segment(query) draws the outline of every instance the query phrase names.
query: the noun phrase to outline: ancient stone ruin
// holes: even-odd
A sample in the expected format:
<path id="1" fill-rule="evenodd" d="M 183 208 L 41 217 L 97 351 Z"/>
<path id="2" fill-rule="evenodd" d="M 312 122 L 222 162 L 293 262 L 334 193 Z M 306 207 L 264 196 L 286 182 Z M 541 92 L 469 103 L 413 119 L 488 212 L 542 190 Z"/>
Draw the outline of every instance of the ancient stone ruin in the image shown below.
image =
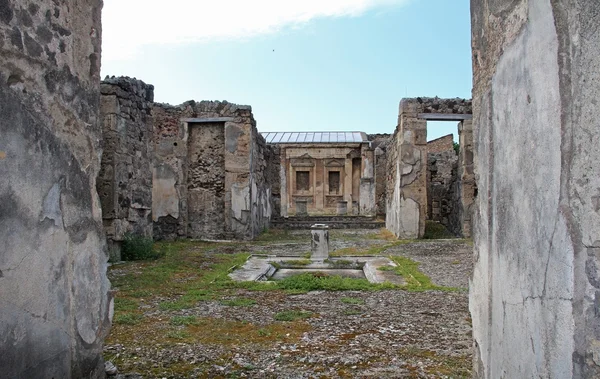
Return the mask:
<path id="1" fill-rule="evenodd" d="M 600 132 L 600 111 L 596 103 L 600 92 L 598 64 L 600 57 L 600 35 L 598 27 L 600 4 L 597 0 L 519 1 L 508 2 L 490 1 L 472 2 L 472 35 L 474 79 L 473 99 L 474 151 L 478 192 L 474 222 L 475 266 L 470 293 L 470 305 L 473 321 L 477 377 L 560 377 L 591 378 L 600 377 L 600 316 L 598 312 L 600 297 Z"/>
<path id="2" fill-rule="evenodd" d="M 25 0 L 21 1 L 0 1 L 0 369 L 0 376 L 8 378 L 97 378 L 105 376 L 101 354 L 103 341 L 109 330 L 112 304 L 106 272 L 107 256 L 100 203 L 96 190 L 96 178 L 100 168 L 100 148 L 102 132 L 99 103 L 100 99 L 101 0 L 83 0 L 76 3 Z"/>
<path id="3" fill-rule="evenodd" d="M 416 98 L 401 100 L 397 128 L 387 150 L 386 227 L 400 238 L 417 238 L 424 235 L 427 212 L 427 159 L 428 155 L 427 138 L 427 120 L 436 121 L 459 121 L 460 148 L 457 191 L 461 200 L 458 209 L 460 229 L 460 234 L 470 237 L 471 207 L 475 193 L 475 186 L 473 173 L 472 130 L 472 107 L 470 101 L 463 99 Z"/>
<path id="4" fill-rule="evenodd" d="M 106 274 L 109 253 L 118 260 L 120 245 L 128 232 L 154 238 L 251 239 L 270 226 L 271 217 L 299 213 L 385 214 L 387 228 L 400 238 L 423 237 L 426 216 L 444 223 L 456 234 L 474 237 L 475 270 L 470 289 L 476 377 L 600 377 L 600 318 L 597 310 L 600 296 L 600 129 L 597 103 L 600 38 L 597 27 L 600 4 L 595 0 L 471 1 L 474 82 L 473 101 L 461 99 L 415 98 L 401 100 L 397 128 L 392 136 L 363 137 L 352 146 L 319 146 L 268 144 L 258 132 L 251 108 L 226 102 L 187 102 L 178 106 L 153 103 L 153 86 L 127 78 L 109 78 L 100 84 L 101 0 L 72 2 L 0 0 L 0 346 L 0 366 L 5 377 L 103 378 L 101 350 L 112 316 L 112 301 Z M 459 121 L 460 147 L 456 165 L 448 153 L 429 151 L 426 130 L 427 120 Z"/>

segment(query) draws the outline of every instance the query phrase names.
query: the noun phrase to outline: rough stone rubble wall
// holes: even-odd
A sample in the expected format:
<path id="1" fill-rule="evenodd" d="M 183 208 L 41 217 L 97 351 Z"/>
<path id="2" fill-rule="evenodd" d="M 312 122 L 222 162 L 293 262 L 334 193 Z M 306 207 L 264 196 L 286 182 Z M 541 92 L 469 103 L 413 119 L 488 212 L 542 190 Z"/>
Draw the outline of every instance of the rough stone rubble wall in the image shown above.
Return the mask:
<path id="1" fill-rule="evenodd" d="M 428 220 L 437 221 L 444 225 L 450 230 L 460 230 L 460 225 L 450 225 L 457 221 L 458 217 L 452 215 L 458 212 L 457 196 L 455 196 L 458 171 L 458 157 L 452 147 L 450 150 L 434 153 L 428 153 L 428 176 L 427 180 L 428 184 Z"/>
<path id="2" fill-rule="evenodd" d="M 387 150 L 387 157 L 388 177 L 386 193 L 386 228 L 393 232 L 396 236 L 403 238 L 417 238 L 423 236 L 425 228 L 425 220 L 427 212 L 426 180 L 427 168 L 427 153 L 426 130 L 427 122 L 418 116 L 423 113 L 466 114 L 471 114 L 471 101 L 463 99 L 418 98 L 402 99 L 399 108 L 398 126 L 390 143 Z"/>
<path id="3" fill-rule="evenodd" d="M 470 291 L 470 300 L 475 346 L 476 377 L 496 378 L 501 377 L 600 377 L 600 317 L 597 309 L 600 299 L 600 159 L 600 111 L 596 103 L 600 93 L 600 34 L 598 30 L 599 1 L 593 0 L 501 1 L 471 1 L 474 80 L 474 123 L 475 161 L 478 189 L 475 229 L 475 265 Z"/>
<path id="4" fill-rule="evenodd" d="M 372 134 L 368 136 L 368 140 L 371 141 L 371 146 L 374 151 L 375 167 L 375 197 L 376 215 L 381 216 L 385 215 L 386 211 L 386 190 L 388 177 L 387 148 L 392 139 L 392 134 Z"/>
<path id="5" fill-rule="evenodd" d="M 243 106 L 225 102 L 202 101 L 198 103 L 191 101 L 176 107 L 157 103 L 153 110 L 155 136 L 154 142 L 155 148 L 153 206 L 154 232 L 155 238 L 174 238 L 178 236 L 191 236 L 195 238 L 228 238 L 245 239 L 252 238 L 270 224 L 271 210 L 269 184 L 266 179 L 266 148 L 263 140 L 256 130 L 256 124 L 249 106 Z M 210 128 L 222 128 L 223 166 L 212 168 L 224 179 L 223 210 L 224 215 L 223 224 L 211 223 L 200 229 L 191 224 L 201 222 L 189 219 L 190 212 L 197 215 L 204 209 L 213 209 L 220 200 L 215 197 L 194 199 L 194 208 L 191 208 L 190 195 L 195 195 L 190 186 L 190 154 L 199 149 L 204 149 L 201 144 L 190 145 L 191 129 L 209 127 L 203 122 L 181 122 L 185 118 L 201 119 L 230 118 L 225 120 L 212 122 Z"/>
<path id="6" fill-rule="evenodd" d="M 271 197 L 272 217 L 279 217 L 281 213 L 281 149 L 279 145 L 272 144 L 267 144 L 265 152 L 266 165 L 267 165 L 265 174 L 267 183 L 269 183 L 271 188 Z"/>
<path id="7" fill-rule="evenodd" d="M 427 149 L 428 153 L 439 153 L 444 152 L 449 150 L 453 150 L 454 147 L 453 134 L 450 134 L 445 136 L 432 140 L 427 143 Z"/>
<path id="8" fill-rule="evenodd" d="M 96 191 L 96 179 L 100 166 L 99 79 L 101 35 L 101 0 L 83 0 L 75 2 L 22 1 L 0 1 L 0 301 L 0 365 L 3 378 L 103 378 L 102 342 L 109 329 L 109 283 L 106 277 L 107 259 L 99 201 Z"/>
<path id="9" fill-rule="evenodd" d="M 101 202 L 104 227 L 107 235 L 110 256 L 114 260 L 120 260 L 120 244 L 124 239 L 127 232 L 152 238 L 152 221 L 151 217 L 152 201 L 152 132 L 151 111 L 153 103 L 153 86 L 147 85 L 141 81 L 124 77 L 105 79 L 101 84 L 101 98 L 100 109 L 103 125 L 102 146 L 103 150 L 101 167 L 97 187 Z"/>
<path id="10" fill-rule="evenodd" d="M 153 132 L 153 177 L 152 198 L 153 238 L 158 239 L 173 239 L 187 237 L 188 201 L 187 203 L 188 169 L 187 127 L 180 119 L 194 116 L 193 102 L 187 102 L 177 107 L 164 104 L 155 104 L 152 109 Z"/>

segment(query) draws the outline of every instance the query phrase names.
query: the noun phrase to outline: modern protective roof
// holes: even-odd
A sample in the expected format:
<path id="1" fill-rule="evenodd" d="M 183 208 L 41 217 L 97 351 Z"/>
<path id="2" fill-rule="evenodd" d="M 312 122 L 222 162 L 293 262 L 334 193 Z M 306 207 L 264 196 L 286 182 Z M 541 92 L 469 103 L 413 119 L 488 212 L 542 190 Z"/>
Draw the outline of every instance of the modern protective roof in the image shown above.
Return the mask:
<path id="1" fill-rule="evenodd" d="M 269 144 L 292 143 L 298 144 L 315 143 L 368 143 L 367 135 L 363 132 L 265 132 L 261 134 Z"/>

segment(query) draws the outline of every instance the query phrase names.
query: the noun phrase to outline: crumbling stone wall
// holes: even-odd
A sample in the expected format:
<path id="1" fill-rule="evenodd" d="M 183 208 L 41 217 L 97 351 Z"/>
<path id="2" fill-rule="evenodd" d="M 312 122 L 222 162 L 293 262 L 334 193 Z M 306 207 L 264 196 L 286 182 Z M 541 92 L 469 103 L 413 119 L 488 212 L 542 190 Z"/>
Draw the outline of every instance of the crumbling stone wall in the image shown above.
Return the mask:
<path id="1" fill-rule="evenodd" d="M 428 208 L 427 219 L 439 222 L 444 225 L 450 230 L 460 230 L 460 225 L 450 225 L 459 218 L 453 215 L 453 213 L 458 213 L 458 205 L 455 194 L 455 185 L 457 181 L 458 161 L 458 157 L 453 149 L 435 153 L 428 153 L 428 175 L 427 180 L 428 186 L 427 190 L 428 202 Z"/>
<path id="2" fill-rule="evenodd" d="M 46 0 L 22 1 L 0 1 L 0 349 L 1 376 L 11 378 L 103 378 L 102 342 L 108 331 L 110 320 L 109 282 L 106 277 L 107 259 L 99 200 L 96 191 L 96 177 L 100 168 L 99 77 L 101 37 L 101 0 L 81 0 L 76 4 Z"/>
<path id="3" fill-rule="evenodd" d="M 396 236 L 403 238 L 417 238 L 423 236 L 425 228 L 425 220 L 427 212 L 426 178 L 427 170 L 427 133 L 426 129 L 427 123 L 428 115 L 468 115 L 472 112 L 470 100 L 460 99 L 420 98 L 404 99 L 400 102 L 398 124 L 392 140 L 388 147 L 387 165 L 388 169 L 388 179 L 386 193 L 386 228 L 393 232 Z"/>
<path id="4" fill-rule="evenodd" d="M 223 123 L 216 122 L 214 123 L 195 124 L 189 125 L 188 133 L 188 187 L 187 191 L 188 205 L 188 236 L 194 238 L 210 238 L 215 239 L 224 238 L 225 224 L 225 140 Z"/>
<path id="5" fill-rule="evenodd" d="M 265 177 L 266 165 L 264 140 L 258 133 L 250 107 L 224 102 L 203 101 L 198 103 L 191 101 L 176 107 L 157 103 L 153 110 L 155 137 L 155 149 L 153 203 L 154 238 L 174 238 L 178 236 L 187 236 L 195 238 L 252 238 L 269 225 L 271 215 L 270 186 Z M 205 222 L 207 211 L 215 216 L 223 209 L 223 222 Z M 203 186 L 193 184 L 197 178 L 198 170 L 202 171 L 200 181 L 212 188 L 211 192 L 197 190 Z M 200 169 L 210 154 L 210 162 L 215 161 L 216 167 Z M 212 156 L 210 150 L 222 152 L 222 161 Z M 209 129 L 213 131 L 197 139 L 196 135 L 203 135 Z M 217 194 L 217 188 L 223 188 L 223 193 Z M 202 197 L 209 192 L 214 194 L 207 197 Z"/>
<path id="6" fill-rule="evenodd" d="M 368 140 L 371 141 L 371 147 L 374 151 L 375 165 L 375 191 L 376 213 L 377 216 L 384 216 L 386 212 L 386 191 L 388 175 L 387 156 L 387 148 L 392 139 L 392 134 L 368 134 Z"/>
<path id="7" fill-rule="evenodd" d="M 476 199 L 475 246 L 475 266 L 470 289 L 470 300 L 475 348 L 475 376 L 489 378 L 508 377 L 600 378 L 600 244 L 600 128 L 599 87 L 600 35 L 598 29 L 599 1 L 593 0 L 487 1 L 471 1 L 474 86 L 473 90 L 475 163 L 479 195 Z"/>
<path id="8" fill-rule="evenodd" d="M 152 132 L 151 111 L 153 103 L 153 87 L 141 81 L 124 77 L 112 77 L 104 80 L 101 84 L 101 106 L 100 110 L 103 124 L 102 149 L 102 161 L 97 186 L 102 208 L 103 222 L 107 237 L 111 259 L 116 261 L 120 260 L 120 245 L 127 233 L 152 237 L 152 221 L 151 217 L 152 201 Z"/>
<path id="9" fill-rule="evenodd" d="M 428 153 L 439 153 L 451 150 L 455 149 L 454 148 L 453 134 L 449 134 L 427 142 L 427 149 Z"/>
<path id="10" fill-rule="evenodd" d="M 279 145 L 273 144 L 267 144 L 265 149 L 266 169 L 265 175 L 267 183 L 270 183 L 271 191 L 271 197 L 272 217 L 278 217 L 281 213 L 281 160 L 281 149 Z"/>
<path id="11" fill-rule="evenodd" d="M 179 106 L 172 106 L 165 104 L 154 104 L 151 112 L 153 124 L 153 150 L 154 158 L 153 162 L 152 201 L 153 237 L 158 240 L 163 239 L 173 239 L 187 237 L 188 203 L 187 199 L 188 177 L 188 167 L 187 128 L 182 119 L 192 117 L 195 113 L 193 108 L 194 102 L 186 102 Z"/>

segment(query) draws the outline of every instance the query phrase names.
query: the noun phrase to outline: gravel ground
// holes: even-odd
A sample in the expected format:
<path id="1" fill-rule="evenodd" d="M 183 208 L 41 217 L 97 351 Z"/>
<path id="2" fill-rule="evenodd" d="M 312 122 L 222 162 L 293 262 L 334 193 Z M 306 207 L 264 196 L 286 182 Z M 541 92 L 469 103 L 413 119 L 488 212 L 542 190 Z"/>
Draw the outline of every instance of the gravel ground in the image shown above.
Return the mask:
<path id="1" fill-rule="evenodd" d="M 205 301 L 190 309 L 171 311 L 160 310 L 157 303 L 169 299 L 151 297 L 141 303 L 147 328 L 135 328 L 135 335 L 125 337 L 127 330 L 121 326 L 115 330 L 105 347 L 105 358 L 116 361 L 122 377 L 291 378 L 408 378 L 470 377 L 472 342 L 467 290 L 410 292 L 401 290 L 328 292 L 320 290 L 291 296 L 282 292 L 238 290 L 233 297 L 252 299 L 256 304 L 248 306 L 228 306 L 219 301 Z M 466 288 L 472 267 L 471 245 L 458 239 L 402 244 L 390 248 L 382 254 L 402 255 L 421 263 L 420 268 L 436 285 Z M 385 241 L 357 236 L 356 232 L 348 232 L 346 239 L 342 233 L 331 243 L 337 248 L 353 246 L 368 247 Z M 276 243 L 268 247 L 269 253 L 288 255 L 310 247 L 305 243 Z M 174 327 L 164 322 L 176 316 L 187 317 L 193 316 L 202 321 L 199 325 Z M 275 320 L 277 313 L 290 310 L 306 312 L 307 318 L 288 322 Z M 160 337 L 173 330 L 191 330 L 197 338 L 184 338 L 180 341 Z M 127 269 L 112 270 L 111 276 L 127 274 Z M 250 245 L 252 250 L 263 251 L 264 243 L 260 246 Z"/>

